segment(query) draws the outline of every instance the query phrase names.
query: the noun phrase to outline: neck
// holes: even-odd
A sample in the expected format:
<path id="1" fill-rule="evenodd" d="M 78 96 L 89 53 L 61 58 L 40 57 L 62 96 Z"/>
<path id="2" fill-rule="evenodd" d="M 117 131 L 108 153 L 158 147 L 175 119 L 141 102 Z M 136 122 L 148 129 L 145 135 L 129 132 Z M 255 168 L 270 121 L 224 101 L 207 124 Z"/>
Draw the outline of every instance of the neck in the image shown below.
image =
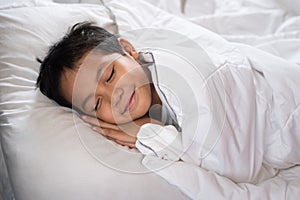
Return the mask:
<path id="1" fill-rule="evenodd" d="M 153 105 L 157 104 L 162 105 L 161 99 L 160 98 L 153 84 L 149 85 L 151 86 L 151 90 L 152 100 L 151 105 Z"/>

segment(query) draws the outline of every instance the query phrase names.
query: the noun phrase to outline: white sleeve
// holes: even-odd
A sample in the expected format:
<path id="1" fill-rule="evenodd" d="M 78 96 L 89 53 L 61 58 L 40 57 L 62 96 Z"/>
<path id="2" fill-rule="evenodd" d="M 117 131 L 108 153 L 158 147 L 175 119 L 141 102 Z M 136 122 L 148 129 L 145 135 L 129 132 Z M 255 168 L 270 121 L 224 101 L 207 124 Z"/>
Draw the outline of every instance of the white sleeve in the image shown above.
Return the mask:
<path id="1" fill-rule="evenodd" d="M 174 161 L 178 161 L 183 153 L 182 149 L 181 134 L 175 127 L 170 125 L 166 126 L 162 126 L 148 123 L 143 125 L 138 132 L 137 137 L 136 146 L 141 153 L 145 155 L 154 155 L 159 158 L 162 159 L 170 160 Z"/>
<path id="2" fill-rule="evenodd" d="M 154 171 L 166 180 L 171 184 L 177 186 L 180 190 L 193 199 L 209 199 L 228 200 L 226 199 L 238 200 L 242 199 L 246 200 L 263 199 L 267 200 L 278 199 L 298 199 L 300 195 L 300 188 L 299 190 L 300 179 L 298 175 L 289 181 L 279 176 L 273 177 L 258 184 L 240 183 L 238 184 L 225 177 L 223 177 L 214 172 L 208 171 L 190 163 L 169 161 L 160 159 L 154 156 L 149 155 L 144 158 L 143 163 L 149 170 Z M 300 173 L 300 167 L 298 167 L 295 173 Z"/>
<path id="3" fill-rule="evenodd" d="M 189 154 L 189 152 L 183 144 L 182 137 L 182 132 L 179 132 L 175 127 L 171 125 L 163 126 L 155 124 L 149 123 L 142 125 L 137 135 L 136 147 L 140 152 L 146 156 L 148 155 L 157 157 L 158 159 L 162 159 L 170 161 L 175 161 L 184 160 L 185 162 L 192 163 L 199 165 L 198 160 L 195 156 Z"/>

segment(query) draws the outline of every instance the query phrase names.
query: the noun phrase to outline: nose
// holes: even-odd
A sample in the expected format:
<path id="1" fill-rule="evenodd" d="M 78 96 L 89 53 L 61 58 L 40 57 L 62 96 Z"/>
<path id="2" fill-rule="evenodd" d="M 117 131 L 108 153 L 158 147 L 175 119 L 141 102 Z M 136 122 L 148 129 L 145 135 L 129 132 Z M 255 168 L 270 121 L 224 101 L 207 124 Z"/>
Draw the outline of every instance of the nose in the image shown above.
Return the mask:
<path id="1" fill-rule="evenodd" d="M 112 85 L 111 86 L 107 86 L 101 85 L 103 86 L 98 85 L 96 91 L 95 95 L 101 97 L 101 103 L 107 102 L 106 103 L 110 104 L 110 106 L 118 109 L 118 106 L 122 106 L 118 103 L 120 103 L 123 93 L 124 95 L 124 90 L 121 88 L 116 87 Z"/>
<path id="2" fill-rule="evenodd" d="M 124 90 L 121 88 L 115 88 L 112 93 L 111 102 L 112 106 L 116 106 L 117 107 L 121 100 L 122 95 L 124 94 Z"/>

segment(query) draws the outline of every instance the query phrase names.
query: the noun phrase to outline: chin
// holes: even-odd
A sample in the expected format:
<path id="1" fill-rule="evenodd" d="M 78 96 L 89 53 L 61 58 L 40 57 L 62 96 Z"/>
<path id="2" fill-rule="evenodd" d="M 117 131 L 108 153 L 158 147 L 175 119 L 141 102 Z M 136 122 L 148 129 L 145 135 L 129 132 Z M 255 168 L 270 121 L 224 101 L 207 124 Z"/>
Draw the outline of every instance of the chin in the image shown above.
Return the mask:
<path id="1" fill-rule="evenodd" d="M 130 113 L 131 119 L 131 120 L 135 120 L 145 116 L 148 112 L 149 109 L 146 109 L 146 108 L 142 110 L 137 110 L 140 112 L 135 112 L 131 114 Z"/>

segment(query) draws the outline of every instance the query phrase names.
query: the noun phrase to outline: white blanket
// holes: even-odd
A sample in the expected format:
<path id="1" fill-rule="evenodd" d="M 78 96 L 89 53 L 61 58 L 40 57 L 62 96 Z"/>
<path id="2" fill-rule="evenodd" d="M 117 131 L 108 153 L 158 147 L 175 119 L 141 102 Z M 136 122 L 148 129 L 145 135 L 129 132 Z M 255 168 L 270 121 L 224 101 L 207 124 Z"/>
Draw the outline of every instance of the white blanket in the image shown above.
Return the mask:
<path id="1" fill-rule="evenodd" d="M 220 66 L 211 65 L 200 52 L 192 51 L 199 59 L 198 63 L 193 62 L 191 67 L 179 59 L 176 55 L 160 50 L 152 50 L 156 64 L 156 70 L 159 88 L 164 91 L 164 96 L 177 115 L 177 120 L 182 129 L 181 133 L 172 126 L 163 127 L 149 124 L 144 125 L 139 132 L 137 146 L 146 156 L 144 163 L 147 167 L 158 172 L 165 167 L 165 160 L 177 162 L 175 163 L 169 162 L 168 168 L 172 169 L 179 162 L 183 161 L 216 173 L 225 177 L 236 183 L 242 183 L 259 184 L 271 179 L 276 176 L 280 169 L 287 169 L 300 163 L 300 157 L 298 151 L 300 144 L 299 125 L 300 117 L 299 113 L 300 97 L 298 90 L 300 71 L 300 67 L 286 62 L 281 59 L 253 48 L 239 44 L 242 54 L 237 50 L 226 55 Z M 179 183 L 189 185 L 190 179 L 184 179 L 173 174 L 169 174 L 168 181 L 175 185 Z M 183 174 L 189 171 L 190 166 L 182 163 L 176 173 Z M 193 198 L 199 198 L 195 194 L 203 192 L 199 184 L 199 188 L 194 185 L 195 191 L 186 193 Z M 213 73 L 203 76 L 208 72 L 207 67 Z M 155 160 L 155 169 L 151 163 Z M 201 76 L 194 75 L 201 71 Z M 157 166 L 160 158 L 162 164 Z M 214 188 L 214 192 L 218 192 L 218 188 Z M 243 60 L 243 54 L 248 56 Z"/>
<path id="2" fill-rule="evenodd" d="M 297 0 L 182 0 L 178 0 L 173 3 L 172 4 L 165 0 L 152 1 L 150 3 L 173 14 L 181 17 L 193 23 L 206 28 L 220 35 L 230 41 L 244 43 L 252 45 L 278 56 L 282 57 L 291 62 L 299 64 L 300 62 L 300 15 L 300 2 Z"/>
<path id="3" fill-rule="evenodd" d="M 299 156 L 294 150 L 299 144 L 299 137 L 290 136 L 284 134 L 300 132 L 297 123 L 299 119 L 299 92 L 297 95 L 297 89 L 299 73 L 299 45 L 299 30 L 291 28 L 298 26 L 296 13 L 293 15 L 282 7 L 276 2 L 271 3 L 248 1 L 231 1 L 233 4 L 228 4 L 229 1 L 224 1 L 224 4 L 215 4 L 223 7 L 223 14 L 218 6 L 208 18 L 212 19 L 209 24 L 225 31 L 225 27 L 232 25 L 228 30 L 227 34 L 221 33 L 225 38 L 234 42 L 240 42 L 256 46 L 271 53 L 276 57 L 240 44 L 232 44 L 225 42 L 219 37 L 202 29 L 190 18 L 184 23 L 177 18 L 171 18 L 182 26 L 175 27 L 168 16 L 151 9 L 144 4 L 136 10 L 131 4 L 131 12 L 139 16 L 150 14 L 150 9 L 155 19 L 144 18 L 137 24 L 130 24 L 130 17 L 128 18 L 129 22 L 119 21 L 121 33 L 132 36 L 133 41 L 140 38 L 140 34 L 127 33 L 129 28 L 141 28 L 141 25 L 155 27 L 159 24 L 165 24 L 164 28 L 184 34 L 195 41 L 211 55 L 215 53 L 222 56 L 227 51 L 227 56 L 237 48 L 239 53 L 231 57 L 232 63 L 236 67 L 252 69 L 253 74 L 249 73 L 244 77 L 235 76 L 234 82 L 229 82 L 230 87 L 224 93 L 234 99 L 233 104 L 225 106 L 232 115 L 228 118 L 235 121 L 234 127 L 225 128 L 246 134 L 247 138 L 237 135 L 227 137 L 223 135 L 219 142 L 215 136 L 205 150 L 210 154 L 202 154 L 201 143 L 196 145 L 188 150 L 188 154 L 199 153 L 188 158 L 181 157 L 182 160 L 193 162 L 193 165 L 181 162 L 174 163 L 173 159 L 177 160 L 185 149 L 185 135 L 179 136 L 179 142 L 175 142 L 176 135 L 172 135 L 164 141 L 160 139 L 154 139 L 153 130 L 161 135 L 176 131 L 168 127 L 165 129 L 155 126 L 144 125 L 138 139 L 142 141 L 145 137 L 151 137 L 150 144 L 144 141 L 144 145 L 149 146 L 151 150 L 139 146 L 140 150 L 149 155 L 143 160 L 146 166 L 159 174 L 171 183 L 177 186 L 193 199 L 208 199 L 212 198 L 221 199 L 256 199 L 260 198 L 269 199 L 293 199 L 299 196 L 299 189 L 300 180 L 297 174 L 299 166 L 290 169 L 281 171 L 272 167 L 282 169 L 299 163 Z M 172 146 L 168 149 L 164 148 L 171 138 L 171 142 L 182 145 L 178 150 Z M 284 176 L 290 173 L 296 176 L 292 178 Z M 258 19 L 265 20 L 264 24 L 257 23 Z M 245 102 L 250 104 L 244 107 L 239 102 Z M 263 27 L 273 21 L 272 27 Z M 283 29 L 278 27 L 287 27 L 288 23 L 291 29 Z M 211 56 L 215 64 L 219 59 Z M 237 95 L 234 90 L 236 89 L 243 95 Z M 227 15 L 232 18 L 223 22 Z M 272 130 L 281 129 L 274 135 Z M 237 20 L 236 24 L 231 23 L 233 18 Z M 287 74 L 292 79 L 288 80 L 285 78 Z M 233 181 L 220 175 L 229 176 Z M 249 27 L 243 33 L 243 27 Z M 237 75 L 239 73 L 237 69 L 233 74 Z M 181 13 L 179 17 L 187 17 Z M 234 125 L 229 121 L 226 125 Z M 249 112 L 250 116 L 242 115 Z M 249 9 L 252 13 L 249 19 Z M 208 1 L 217 3 L 222 1 Z M 198 18 L 205 19 L 205 15 Z M 237 184 L 235 182 L 249 182 Z M 269 113 L 271 110 L 277 114 Z M 282 31 L 277 33 L 277 28 Z M 196 157 L 199 161 L 192 160 Z M 230 7 L 236 2 L 236 6 Z M 158 4 L 161 8 L 164 4 Z M 165 160 L 171 157 L 171 161 Z M 154 41 L 150 40 L 147 45 Z M 212 173 L 210 169 L 217 173 Z M 293 25 L 289 24 L 292 20 Z M 225 9 L 226 5 L 229 10 Z"/>
<path id="4" fill-rule="evenodd" d="M 107 8 L 96 5 L 73 4 L 69 5 L 55 5 L 49 0 L 5 0 L 0 3 L 1 32 L 0 37 L 0 87 L 1 149 L 3 153 L 0 157 L 0 196 L 4 199 L 103 199 L 186 199 L 190 198 L 221 199 L 294 199 L 299 196 L 300 174 L 299 166 L 286 170 L 280 170 L 276 176 L 256 184 L 237 184 L 226 178 L 217 174 L 187 163 L 153 159 L 149 156 L 142 161 L 152 170 L 163 164 L 163 170 L 155 170 L 161 177 L 149 172 L 141 163 L 142 155 L 135 151 L 118 145 L 95 133 L 68 109 L 62 108 L 39 93 L 35 94 L 35 81 L 38 73 L 39 65 L 36 61 L 36 57 L 43 58 L 48 47 L 66 32 L 67 28 L 77 22 L 85 20 L 91 20 L 113 32 L 117 31 L 136 45 L 147 42 L 152 45 L 158 35 L 153 35 L 153 40 L 146 41 L 136 31 L 144 28 L 168 30 L 185 36 L 200 45 L 204 50 L 213 54 L 228 52 L 232 45 L 227 40 L 249 44 L 260 48 L 293 63 L 299 63 L 299 1 L 251 0 L 176 0 L 172 1 L 166 0 L 104 0 L 113 12 L 113 17 Z M 83 3 L 99 3 L 99 0 L 79 0 Z M 77 0 L 55 0 L 61 2 L 80 2 Z M 252 61 L 257 59 L 250 54 Z M 244 47 L 239 47 L 240 51 L 244 51 Z M 115 16 L 117 24 L 112 20 Z M 213 59 L 214 64 L 219 59 Z"/>

